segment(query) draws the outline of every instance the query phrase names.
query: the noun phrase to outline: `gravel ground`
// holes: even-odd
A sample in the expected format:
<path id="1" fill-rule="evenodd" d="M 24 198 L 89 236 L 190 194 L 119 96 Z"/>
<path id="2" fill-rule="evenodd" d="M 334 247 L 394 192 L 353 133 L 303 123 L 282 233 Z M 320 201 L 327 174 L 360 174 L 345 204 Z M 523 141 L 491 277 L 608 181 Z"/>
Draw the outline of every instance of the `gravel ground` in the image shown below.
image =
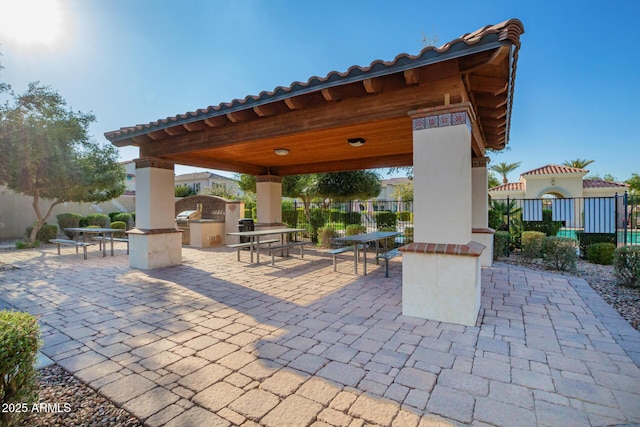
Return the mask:
<path id="1" fill-rule="evenodd" d="M 54 365 L 42 370 L 38 381 L 40 403 L 59 404 L 59 412 L 29 412 L 15 425 L 24 427 L 31 426 L 73 426 L 126 427 L 143 426 L 141 422 L 125 410 L 118 407 L 95 391 L 82 383 L 59 366 Z M 618 286 L 611 266 L 600 266 L 579 259 L 576 272 L 565 272 L 551 271 L 558 274 L 577 276 L 584 279 L 636 329 L 640 329 L 640 289 Z M 533 269 L 543 270 L 542 264 L 523 261 L 517 254 L 509 257 L 501 258 L 500 262 L 522 266 Z M 11 268 L 11 266 L 0 262 L 0 270 Z"/>

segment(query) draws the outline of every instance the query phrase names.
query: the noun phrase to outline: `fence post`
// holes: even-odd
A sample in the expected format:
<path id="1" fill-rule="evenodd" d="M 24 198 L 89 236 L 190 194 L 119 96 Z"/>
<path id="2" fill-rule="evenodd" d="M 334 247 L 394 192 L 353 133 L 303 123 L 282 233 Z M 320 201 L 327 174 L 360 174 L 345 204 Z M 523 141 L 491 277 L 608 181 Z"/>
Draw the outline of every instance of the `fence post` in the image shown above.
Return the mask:
<path id="1" fill-rule="evenodd" d="M 618 241 L 619 243 L 618 234 L 618 194 L 616 191 L 614 198 L 614 218 L 615 218 L 614 222 L 615 242 L 616 247 L 618 247 Z"/>
<path id="2" fill-rule="evenodd" d="M 624 218 L 623 223 L 624 227 L 623 236 L 623 245 L 626 245 L 628 241 L 627 238 L 627 231 L 629 218 L 628 211 L 628 195 L 627 191 L 625 191 L 623 199 L 624 207 Z"/>
<path id="3" fill-rule="evenodd" d="M 509 233 L 510 235 L 510 198 L 511 197 L 507 196 L 507 230 Z"/>

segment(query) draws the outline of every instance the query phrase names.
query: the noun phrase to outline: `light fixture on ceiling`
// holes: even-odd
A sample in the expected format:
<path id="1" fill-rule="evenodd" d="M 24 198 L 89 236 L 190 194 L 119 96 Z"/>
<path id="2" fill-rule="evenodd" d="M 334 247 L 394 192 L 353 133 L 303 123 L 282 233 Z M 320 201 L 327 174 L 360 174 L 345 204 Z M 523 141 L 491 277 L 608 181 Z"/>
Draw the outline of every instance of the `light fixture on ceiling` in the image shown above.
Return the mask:
<path id="1" fill-rule="evenodd" d="M 289 150 L 285 148 L 276 148 L 278 149 L 274 149 L 275 154 L 281 156 L 285 156 L 289 154 Z"/>
<path id="2" fill-rule="evenodd" d="M 348 142 L 350 146 L 355 147 L 359 147 L 365 144 L 365 139 L 360 137 L 356 137 L 358 138 L 352 138 L 348 139 Z"/>

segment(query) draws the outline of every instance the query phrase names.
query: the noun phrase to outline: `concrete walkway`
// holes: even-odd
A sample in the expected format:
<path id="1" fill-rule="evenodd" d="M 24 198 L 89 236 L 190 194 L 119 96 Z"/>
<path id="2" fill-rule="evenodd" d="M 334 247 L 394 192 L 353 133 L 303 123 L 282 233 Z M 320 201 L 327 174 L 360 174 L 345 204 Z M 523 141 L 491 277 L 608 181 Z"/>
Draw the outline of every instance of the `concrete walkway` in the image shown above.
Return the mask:
<path id="1" fill-rule="evenodd" d="M 40 316 L 44 342 L 43 353 L 119 405 L 123 406 L 151 426 L 328 426 L 496 425 L 501 426 L 591 426 L 640 424 L 640 370 L 632 358 L 640 356 L 640 334 L 623 321 L 584 281 L 503 265 L 483 270 L 483 304 L 477 327 L 467 327 L 401 316 L 401 259 L 391 260 L 389 280 L 374 262 L 367 277 L 352 275 L 352 261 L 346 256 L 334 274 L 330 258 L 312 250 L 303 258 L 277 259 L 274 268 L 267 262 L 258 266 L 236 261 L 236 252 L 225 249 L 183 249 L 183 266 L 147 271 L 129 268 L 124 246 L 117 246 L 116 256 L 103 258 L 92 250 L 86 262 L 71 249 L 58 256 L 55 249 L 0 252 L 0 261 L 22 267 L 0 272 L 0 306 L 24 310 Z"/>

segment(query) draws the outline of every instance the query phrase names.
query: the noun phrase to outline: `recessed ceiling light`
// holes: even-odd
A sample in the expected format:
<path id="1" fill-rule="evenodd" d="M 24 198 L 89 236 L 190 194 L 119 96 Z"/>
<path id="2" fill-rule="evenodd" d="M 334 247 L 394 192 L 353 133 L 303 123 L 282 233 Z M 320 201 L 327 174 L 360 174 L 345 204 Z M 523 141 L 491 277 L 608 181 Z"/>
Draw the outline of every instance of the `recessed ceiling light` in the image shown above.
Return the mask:
<path id="1" fill-rule="evenodd" d="M 274 150 L 275 154 L 279 155 L 280 156 L 285 156 L 289 154 L 289 150 L 285 148 L 278 148 Z"/>
<path id="2" fill-rule="evenodd" d="M 365 140 L 366 139 L 358 137 L 356 138 L 352 138 L 348 139 L 348 143 L 353 147 L 359 147 L 365 144 Z"/>

